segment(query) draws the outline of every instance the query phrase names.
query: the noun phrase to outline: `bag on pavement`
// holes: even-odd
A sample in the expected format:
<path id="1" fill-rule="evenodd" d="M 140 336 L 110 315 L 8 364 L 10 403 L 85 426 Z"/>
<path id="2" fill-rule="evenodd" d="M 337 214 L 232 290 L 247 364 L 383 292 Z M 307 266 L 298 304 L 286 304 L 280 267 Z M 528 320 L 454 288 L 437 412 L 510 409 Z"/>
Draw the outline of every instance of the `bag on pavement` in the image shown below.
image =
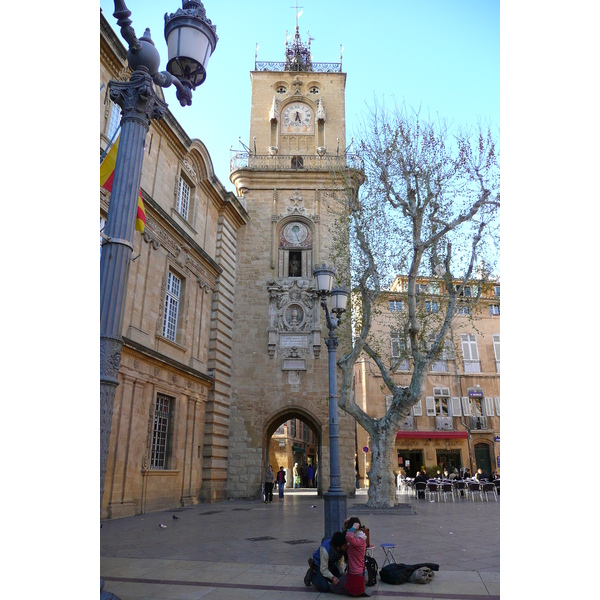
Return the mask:
<path id="1" fill-rule="evenodd" d="M 367 580 L 365 584 L 368 587 L 373 586 L 377 584 L 377 577 L 378 565 L 376 561 L 373 557 L 367 556 L 365 558 L 365 565 L 367 573 Z"/>

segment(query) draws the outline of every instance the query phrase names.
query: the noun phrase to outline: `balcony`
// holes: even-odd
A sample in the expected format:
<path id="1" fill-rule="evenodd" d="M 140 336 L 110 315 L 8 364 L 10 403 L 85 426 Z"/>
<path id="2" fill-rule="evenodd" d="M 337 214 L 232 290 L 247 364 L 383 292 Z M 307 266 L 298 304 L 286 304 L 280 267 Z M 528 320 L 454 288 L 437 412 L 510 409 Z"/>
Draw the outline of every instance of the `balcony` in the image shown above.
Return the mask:
<path id="1" fill-rule="evenodd" d="M 449 416 L 445 416 L 441 417 L 436 417 L 436 430 L 454 430 L 453 421 L 453 417 Z"/>
<path id="2" fill-rule="evenodd" d="M 488 422 L 488 418 L 483 416 L 476 417 L 469 417 L 469 430 L 485 430 L 489 429 Z"/>
<path id="3" fill-rule="evenodd" d="M 280 171 L 337 171 L 348 168 L 362 170 L 362 162 L 356 154 L 336 155 L 281 155 L 277 154 L 269 155 L 259 155 L 246 152 L 235 152 L 230 161 L 230 172 L 241 169 Z"/>
<path id="4" fill-rule="evenodd" d="M 463 360 L 464 370 L 465 373 L 481 373 L 481 362 L 478 360 L 467 360 Z"/>

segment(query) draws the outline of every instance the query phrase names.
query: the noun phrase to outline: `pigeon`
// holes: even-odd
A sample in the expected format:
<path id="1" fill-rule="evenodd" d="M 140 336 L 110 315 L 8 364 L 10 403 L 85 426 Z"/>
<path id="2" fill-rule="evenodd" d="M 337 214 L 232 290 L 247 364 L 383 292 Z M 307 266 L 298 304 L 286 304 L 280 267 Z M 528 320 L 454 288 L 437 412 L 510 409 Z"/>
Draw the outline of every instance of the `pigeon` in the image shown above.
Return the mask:
<path id="1" fill-rule="evenodd" d="M 173 520 L 180 520 L 178 519 L 180 518 L 175 515 L 172 516 Z"/>
<path id="2" fill-rule="evenodd" d="M 161 523 L 159 523 L 159 527 L 162 529 L 168 528 L 167 527 L 167 526 Z"/>

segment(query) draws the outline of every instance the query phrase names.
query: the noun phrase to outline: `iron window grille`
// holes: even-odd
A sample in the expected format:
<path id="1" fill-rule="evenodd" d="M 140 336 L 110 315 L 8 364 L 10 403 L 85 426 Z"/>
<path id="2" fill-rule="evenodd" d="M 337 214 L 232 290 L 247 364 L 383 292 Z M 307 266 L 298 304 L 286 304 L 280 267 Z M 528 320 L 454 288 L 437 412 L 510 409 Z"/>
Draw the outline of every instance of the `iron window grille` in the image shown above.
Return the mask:
<path id="1" fill-rule="evenodd" d="M 157 394 L 154 418 L 153 435 L 150 462 L 150 469 L 167 469 L 168 447 L 169 436 L 171 434 L 169 426 L 172 406 L 172 398 L 161 394 Z"/>

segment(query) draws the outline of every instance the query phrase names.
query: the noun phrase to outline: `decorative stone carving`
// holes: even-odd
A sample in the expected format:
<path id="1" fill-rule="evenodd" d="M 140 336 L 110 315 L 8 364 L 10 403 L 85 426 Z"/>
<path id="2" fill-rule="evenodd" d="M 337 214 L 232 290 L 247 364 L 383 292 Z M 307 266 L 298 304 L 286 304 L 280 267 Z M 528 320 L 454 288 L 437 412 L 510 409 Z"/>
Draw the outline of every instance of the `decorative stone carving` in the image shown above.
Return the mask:
<path id="1" fill-rule="evenodd" d="M 320 121 L 324 123 L 326 120 L 326 112 L 324 106 L 324 104 L 322 98 L 319 98 L 317 104 L 317 110 L 316 117 L 317 121 Z"/>
<path id="2" fill-rule="evenodd" d="M 279 100 L 275 97 L 274 96 L 273 100 L 269 113 L 269 118 L 271 122 L 277 122 L 279 119 Z"/>
<path id="3" fill-rule="evenodd" d="M 277 281 L 271 278 L 267 283 L 267 290 L 269 294 L 269 311 L 268 346 L 269 356 L 273 359 L 278 345 L 281 349 L 282 359 L 302 361 L 304 367 L 299 364 L 293 370 L 305 370 L 305 358 L 308 354 L 310 346 L 320 345 L 320 334 L 319 315 L 317 303 L 318 299 L 315 288 L 309 286 L 309 282 L 292 278 Z M 319 357 L 317 351 L 314 357 Z"/>
<path id="4" fill-rule="evenodd" d="M 183 165 L 185 169 L 190 176 L 197 185 L 198 182 L 198 177 L 196 171 L 190 163 L 185 157 L 182 162 Z"/>

